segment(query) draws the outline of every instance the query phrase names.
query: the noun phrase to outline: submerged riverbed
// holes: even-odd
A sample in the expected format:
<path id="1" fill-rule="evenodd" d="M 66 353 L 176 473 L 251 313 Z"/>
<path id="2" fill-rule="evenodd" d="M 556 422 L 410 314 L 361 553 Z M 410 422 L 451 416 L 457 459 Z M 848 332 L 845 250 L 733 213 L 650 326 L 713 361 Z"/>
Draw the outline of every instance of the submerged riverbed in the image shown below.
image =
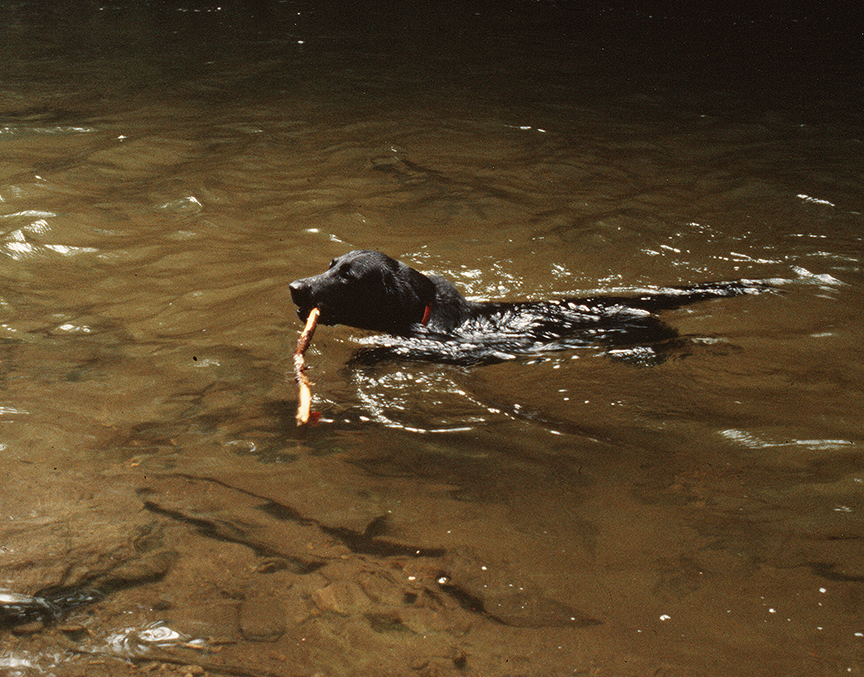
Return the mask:
<path id="1" fill-rule="evenodd" d="M 0 470 L 0 670 L 15 675 L 186 673 L 249 675 L 861 675 L 864 671 L 862 264 L 862 136 L 857 91 L 845 84 L 846 54 L 807 39 L 813 24 L 765 16 L 719 24 L 749 57 L 717 37 L 702 19 L 574 11 L 552 3 L 502 9 L 444 4 L 426 10 L 325 13 L 307 2 L 249 4 L 123 4 L 52 13 L 25 2 L 0 11 L 8 36 L 0 57 Z M 368 364 L 351 357 L 377 340 L 349 327 L 319 327 L 307 357 L 319 425 L 297 430 L 290 358 L 300 327 L 287 289 L 289 281 L 322 271 L 333 257 L 355 248 L 379 249 L 422 271 L 447 276 L 471 299 L 537 299 L 743 278 L 776 280 L 777 293 L 713 301 L 662 315 L 681 337 L 664 360 L 641 366 L 592 346 L 472 367 L 401 361 Z"/>

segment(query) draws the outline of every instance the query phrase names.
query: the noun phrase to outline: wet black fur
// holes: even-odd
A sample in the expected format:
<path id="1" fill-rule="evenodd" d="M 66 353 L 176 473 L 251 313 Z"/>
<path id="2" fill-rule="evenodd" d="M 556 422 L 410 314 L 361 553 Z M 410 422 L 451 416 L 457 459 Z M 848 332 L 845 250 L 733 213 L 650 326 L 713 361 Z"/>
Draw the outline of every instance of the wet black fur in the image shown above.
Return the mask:
<path id="1" fill-rule="evenodd" d="M 653 313 L 711 299 L 766 291 L 770 286 L 758 281 L 717 282 L 683 287 L 669 287 L 643 293 L 563 299 L 559 301 L 477 302 L 465 299 L 449 281 L 434 275 L 425 275 L 379 252 L 358 249 L 334 259 L 325 273 L 291 282 L 290 291 L 300 319 L 305 321 L 311 309 L 317 306 L 321 312 L 320 323 L 327 325 L 341 324 L 407 338 L 494 344 L 506 352 L 532 352 L 540 346 L 566 341 L 568 346 L 598 343 L 610 346 L 651 345 L 677 337 L 677 332 L 657 318 Z M 431 309 L 427 325 L 422 324 L 427 305 Z"/>

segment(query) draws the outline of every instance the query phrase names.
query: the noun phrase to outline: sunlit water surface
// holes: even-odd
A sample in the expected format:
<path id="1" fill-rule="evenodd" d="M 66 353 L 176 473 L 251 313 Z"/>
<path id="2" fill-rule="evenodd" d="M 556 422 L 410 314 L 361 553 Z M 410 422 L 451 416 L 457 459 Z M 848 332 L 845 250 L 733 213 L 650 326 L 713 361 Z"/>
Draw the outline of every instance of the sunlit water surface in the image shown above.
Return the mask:
<path id="1" fill-rule="evenodd" d="M 768 92 L 690 73 L 587 48 L 590 26 L 572 35 L 550 7 L 528 11 L 523 26 L 467 11 L 446 21 L 421 14 L 323 17 L 302 3 L 262 3 L 263 18 L 244 7 L 91 7 L 83 16 L 43 14 L 28 5 L 2 10 L 7 36 L 0 73 L 0 467 L 6 476 L 0 509 L 0 601 L 7 609 L 32 595 L 55 606 L 77 589 L 94 589 L 93 604 L 32 614 L 14 633 L 0 628 L 0 668 L 15 674 L 73 671 L 95 657 L 176 663 L 236 674 L 828 675 L 864 673 L 862 257 L 862 135 L 840 89 L 805 93 L 817 78 L 805 64 Z M 370 365 L 351 356 L 379 341 L 346 327 L 320 327 L 308 356 L 320 424 L 298 432 L 290 360 L 299 327 L 286 286 L 353 248 L 379 249 L 419 269 L 448 277 L 472 299 L 526 299 L 741 278 L 781 280 L 781 292 L 695 305 L 663 316 L 684 337 L 666 359 L 643 367 L 592 346 L 472 367 L 394 360 Z"/>

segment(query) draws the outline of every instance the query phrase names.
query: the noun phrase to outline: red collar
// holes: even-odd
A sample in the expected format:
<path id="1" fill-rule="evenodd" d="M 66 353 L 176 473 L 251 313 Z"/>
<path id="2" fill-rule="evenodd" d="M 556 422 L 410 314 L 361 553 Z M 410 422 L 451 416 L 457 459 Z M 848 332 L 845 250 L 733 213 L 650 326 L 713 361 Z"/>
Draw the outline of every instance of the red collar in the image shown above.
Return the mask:
<path id="1" fill-rule="evenodd" d="M 431 313 L 431 305 L 426 305 L 421 323 L 422 326 L 426 326 L 429 321 Z"/>

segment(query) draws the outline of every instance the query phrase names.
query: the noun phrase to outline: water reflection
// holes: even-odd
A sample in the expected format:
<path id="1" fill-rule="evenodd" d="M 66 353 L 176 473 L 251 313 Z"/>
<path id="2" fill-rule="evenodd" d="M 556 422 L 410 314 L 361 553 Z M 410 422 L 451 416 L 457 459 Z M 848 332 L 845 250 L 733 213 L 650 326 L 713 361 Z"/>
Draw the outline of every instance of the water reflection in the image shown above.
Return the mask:
<path id="1" fill-rule="evenodd" d="M 157 621 L 141 627 L 131 627 L 125 628 L 107 638 L 105 651 L 124 657 L 145 655 L 153 648 L 163 649 L 181 645 L 199 649 L 206 649 L 206 643 L 202 640 L 193 639 Z"/>

